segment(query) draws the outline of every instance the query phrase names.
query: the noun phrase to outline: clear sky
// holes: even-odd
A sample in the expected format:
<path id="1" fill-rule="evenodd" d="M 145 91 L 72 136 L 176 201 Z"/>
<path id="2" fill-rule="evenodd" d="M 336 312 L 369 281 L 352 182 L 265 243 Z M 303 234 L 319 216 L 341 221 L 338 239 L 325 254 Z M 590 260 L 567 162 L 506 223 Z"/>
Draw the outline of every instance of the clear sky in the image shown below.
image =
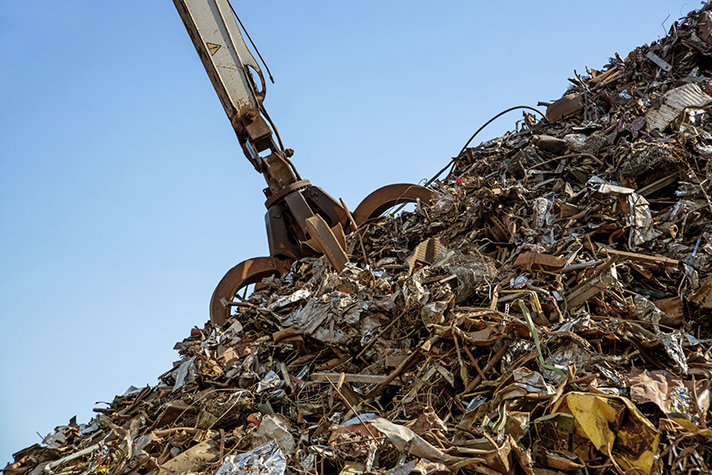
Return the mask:
<path id="1" fill-rule="evenodd" d="M 33 443 L 77 414 L 79 422 L 88 422 L 97 401 L 110 401 L 131 386 L 153 385 L 178 357 L 172 346 L 208 319 L 209 296 L 226 270 L 244 259 L 267 254 L 262 177 L 248 164 L 175 8 L 170 0 L 38 0 L 31 2 L 4 2 L 0 14 L 0 323 L 0 467 L 11 460 L 11 454 Z M 603 67 L 616 51 L 624 58 L 631 49 L 662 37 L 673 22 L 701 4 L 676 0 L 558 1 L 269 1 L 237 2 L 233 3 L 269 65 L 277 84 L 269 84 L 265 103 L 301 175 L 354 209 L 363 197 L 384 184 L 426 180 L 446 164 L 478 127 L 505 108 L 558 99 L 563 94 L 574 71 Z M 517 112 L 500 119 L 481 134 L 478 143 L 512 128 L 522 115 Z"/>

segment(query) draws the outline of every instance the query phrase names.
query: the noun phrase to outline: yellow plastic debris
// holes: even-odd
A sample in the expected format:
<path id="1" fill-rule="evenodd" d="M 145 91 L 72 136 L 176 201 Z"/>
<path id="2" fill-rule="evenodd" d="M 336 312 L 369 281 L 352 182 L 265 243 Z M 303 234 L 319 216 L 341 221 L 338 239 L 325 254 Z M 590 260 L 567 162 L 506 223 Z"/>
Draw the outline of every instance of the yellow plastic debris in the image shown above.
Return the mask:
<path id="1" fill-rule="evenodd" d="M 653 424 L 642 415 L 631 401 L 623 397 L 573 392 L 564 396 L 554 407 L 552 412 L 569 414 L 574 417 L 575 435 L 588 440 L 598 450 L 606 454 L 611 454 L 615 462 L 625 470 L 637 468 L 651 474 L 655 457 L 658 453 L 660 435 Z M 573 450 L 584 460 L 589 460 L 588 447 L 580 445 Z"/>

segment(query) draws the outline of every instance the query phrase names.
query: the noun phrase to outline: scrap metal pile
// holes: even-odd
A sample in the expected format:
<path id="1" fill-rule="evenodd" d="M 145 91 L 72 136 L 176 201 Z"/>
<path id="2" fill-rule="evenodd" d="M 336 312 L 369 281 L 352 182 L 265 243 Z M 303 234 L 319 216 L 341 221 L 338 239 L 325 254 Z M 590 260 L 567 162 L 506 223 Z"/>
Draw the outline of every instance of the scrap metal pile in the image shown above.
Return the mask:
<path id="1" fill-rule="evenodd" d="M 61 426 L 41 444 L 19 451 L 5 474 L 154 474 L 183 473 L 273 475 L 290 474 L 617 473 L 708 473 L 712 468 L 712 429 L 708 429 L 712 364 L 712 82 L 712 6 L 706 6 L 672 27 L 668 36 L 570 80 L 574 85 L 539 118 L 527 113 L 518 130 L 464 151 L 455 161 L 448 177 L 432 185 L 438 196 L 432 204 L 419 203 L 413 211 L 372 220 L 348 236 L 351 262 L 338 274 L 323 257 L 297 260 L 285 275 L 265 279 L 252 294 L 235 303 L 235 314 L 219 329 L 209 323 L 175 346 L 182 358 L 151 387 L 132 390 L 116 398 L 89 423 Z"/>

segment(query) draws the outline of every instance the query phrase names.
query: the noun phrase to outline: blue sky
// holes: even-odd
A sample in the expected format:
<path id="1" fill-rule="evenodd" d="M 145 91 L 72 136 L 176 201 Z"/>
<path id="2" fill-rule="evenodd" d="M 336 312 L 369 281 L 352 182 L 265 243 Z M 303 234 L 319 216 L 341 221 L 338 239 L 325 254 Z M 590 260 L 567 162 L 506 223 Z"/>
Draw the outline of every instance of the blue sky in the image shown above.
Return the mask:
<path id="1" fill-rule="evenodd" d="M 179 356 L 171 347 L 208 319 L 208 302 L 214 287 L 227 269 L 247 258 L 267 254 L 262 177 L 255 172 L 245 157 L 171 1 L 40 1 L 6 3 L 0 12 L 0 316 L 3 332 L 0 363 L 0 466 L 11 460 L 11 454 L 31 444 L 77 414 L 79 422 L 89 422 L 96 401 L 110 401 L 131 386 L 153 385 Z M 384 184 L 426 180 L 445 165 L 479 126 L 505 108 L 558 99 L 565 91 L 574 69 L 601 68 L 616 51 L 624 58 L 631 49 L 660 38 L 675 20 L 701 4 L 667 0 L 644 0 L 584 2 L 406 1 L 307 1 L 233 2 L 275 77 L 276 85 L 269 84 L 265 103 L 301 175 L 354 209 L 363 197 Z M 512 112 L 485 130 L 478 139 L 490 139 L 514 127 L 521 114 Z"/>

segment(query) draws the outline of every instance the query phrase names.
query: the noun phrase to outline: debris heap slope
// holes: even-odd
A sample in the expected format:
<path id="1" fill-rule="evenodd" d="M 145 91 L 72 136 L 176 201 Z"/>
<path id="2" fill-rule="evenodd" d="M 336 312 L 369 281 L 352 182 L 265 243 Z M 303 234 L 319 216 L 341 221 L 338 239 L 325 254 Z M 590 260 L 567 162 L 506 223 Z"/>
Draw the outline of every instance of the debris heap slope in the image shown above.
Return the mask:
<path id="1" fill-rule="evenodd" d="M 182 358 L 151 387 L 133 388 L 100 409 L 90 423 L 59 426 L 43 442 L 17 452 L 4 474 L 156 474 L 183 473 L 273 475 L 288 474 L 609 473 L 709 473 L 712 468 L 712 431 L 709 426 L 712 353 L 712 7 L 708 5 L 674 24 L 666 37 L 570 79 L 572 87 L 539 114 L 527 110 L 515 131 L 466 149 L 454 159 L 448 175 L 431 183 L 438 197 L 432 204 L 419 203 L 413 211 L 373 219 L 347 238 L 351 263 L 339 274 L 322 257 L 297 260 L 285 275 L 265 279 L 249 296 L 234 305 L 234 315 L 219 329 L 208 323 L 175 346 Z"/>

